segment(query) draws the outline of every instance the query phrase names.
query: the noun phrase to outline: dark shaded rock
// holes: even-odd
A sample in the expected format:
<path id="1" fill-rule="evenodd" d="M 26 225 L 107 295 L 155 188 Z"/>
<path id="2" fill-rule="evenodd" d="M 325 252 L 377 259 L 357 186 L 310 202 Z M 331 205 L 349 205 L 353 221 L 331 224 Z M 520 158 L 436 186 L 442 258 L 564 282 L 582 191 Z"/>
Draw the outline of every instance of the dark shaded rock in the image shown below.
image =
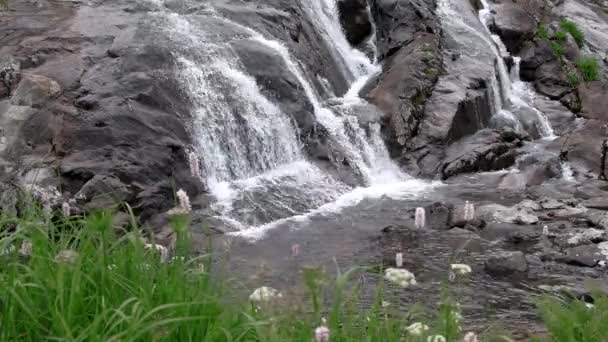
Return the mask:
<path id="1" fill-rule="evenodd" d="M 432 229 L 441 230 L 446 230 L 451 227 L 449 224 L 450 213 L 453 208 L 450 204 L 447 205 L 439 202 L 437 202 L 426 208 L 428 214 L 426 219 L 429 221 L 427 225 Z"/>
<path id="2" fill-rule="evenodd" d="M 570 61 L 575 62 L 576 62 L 581 55 L 580 49 L 578 45 L 574 39 L 571 34 L 567 33 L 567 40 L 561 43 L 564 48 L 564 57 Z"/>
<path id="3" fill-rule="evenodd" d="M 525 42 L 520 53 L 521 62 L 520 63 L 520 75 L 522 80 L 527 81 L 535 81 L 538 77 L 536 73 L 537 69 L 543 64 L 549 62 L 557 60 L 550 45 L 548 40 L 542 39 L 534 39 L 534 40 Z"/>
<path id="4" fill-rule="evenodd" d="M 531 245 L 537 242 L 537 241 L 541 235 L 541 230 L 537 228 L 538 226 L 521 225 L 508 223 L 488 222 L 483 231 L 482 237 L 489 240 L 494 241 L 500 239 L 504 240 L 504 241 L 514 245 Z"/>
<path id="5" fill-rule="evenodd" d="M 509 52 L 516 54 L 520 51 L 524 42 L 533 38 L 536 30 L 536 20 L 525 10 L 516 3 L 505 3 L 491 7 L 496 13 L 490 29 L 500 36 Z"/>
<path id="6" fill-rule="evenodd" d="M 594 119 L 608 122 L 608 87 L 607 87 L 599 81 L 587 83 L 581 83 L 578 88 L 578 92 L 581 105 L 581 110 L 579 114 L 584 117 L 590 119 Z"/>
<path id="7" fill-rule="evenodd" d="M 47 77 L 40 75 L 26 74 L 21 76 L 21 80 L 16 88 L 11 101 L 15 105 L 35 107 L 35 108 L 39 108 L 46 104 L 48 101 L 53 99 L 59 95 L 61 91 L 61 88 L 57 82 Z"/>
<path id="8" fill-rule="evenodd" d="M 340 20 L 348 41 L 354 46 L 361 44 L 367 37 L 371 35 L 373 26 L 367 9 L 367 0 L 342 0 L 337 2 L 338 9 L 340 13 Z"/>
<path id="9" fill-rule="evenodd" d="M 588 180 L 577 186 L 574 195 L 576 198 L 589 199 L 596 197 L 608 197 L 608 182 L 603 181 L 594 179 L 596 180 Z"/>
<path id="10" fill-rule="evenodd" d="M 380 59 L 382 60 L 387 58 L 411 42 L 416 34 L 424 32 L 429 33 L 439 33 L 439 22 L 435 14 L 435 2 L 431 0 L 414 1 L 408 0 L 370 0 L 371 11 L 376 24 L 377 46 Z"/>
<path id="11" fill-rule="evenodd" d="M 485 270 L 489 273 L 493 275 L 499 276 L 508 275 L 515 273 L 522 273 L 527 271 L 528 267 L 527 261 L 523 252 L 518 251 L 514 252 L 500 252 L 496 254 L 490 256 L 485 262 Z"/>
<path id="12" fill-rule="evenodd" d="M 517 154 L 514 148 L 522 143 L 522 138 L 514 132 L 509 130 L 505 131 L 491 130 L 481 130 L 476 134 L 455 143 L 448 148 L 445 159 L 441 163 L 440 169 L 443 180 L 461 173 L 497 170 L 503 169 L 511 166 L 515 162 L 515 158 Z"/>

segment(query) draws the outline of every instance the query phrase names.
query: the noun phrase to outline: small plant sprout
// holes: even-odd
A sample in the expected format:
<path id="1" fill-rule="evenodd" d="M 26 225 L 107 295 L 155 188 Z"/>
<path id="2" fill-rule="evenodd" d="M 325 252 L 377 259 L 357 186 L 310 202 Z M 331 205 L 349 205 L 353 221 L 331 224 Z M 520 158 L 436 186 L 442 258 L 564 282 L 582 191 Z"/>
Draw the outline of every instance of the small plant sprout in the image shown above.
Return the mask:
<path id="1" fill-rule="evenodd" d="M 167 248 L 161 245 L 155 244 L 146 244 L 144 248 L 147 250 L 153 250 L 157 251 L 160 255 L 160 259 L 163 263 L 168 261 L 169 259 L 169 252 Z"/>
<path id="2" fill-rule="evenodd" d="M 67 202 L 63 202 L 62 207 L 62 212 L 64 217 L 69 217 L 71 212 L 71 208 L 69 203 Z"/>
<path id="3" fill-rule="evenodd" d="M 473 332 L 467 332 L 464 337 L 463 342 L 479 342 L 477 335 Z"/>
<path id="4" fill-rule="evenodd" d="M 299 256 L 301 252 L 301 248 L 300 244 L 293 244 L 291 247 L 291 256 L 295 258 Z"/>
<path id="5" fill-rule="evenodd" d="M 432 335 L 434 336 L 430 336 L 427 338 L 427 342 L 446 342 L 446 338 L 444 336 L 440 335 Z"/>
<path id="6" fill-rule="evenodd" d="M 475 217 L 475 209 L 474 204 L 469 201 L 466 201 L 464 207 L 464 220 L 468 222 L 469 221 L 473 220 Z"/>
<path id="7" fill-rule="evenodd" d="M 466 264 L 451 264 L 451 271 L 458 275 L 466 275 L 472 272 L 472 270 L 470 266 Z"/>
<path id="8" fill-rule="evenodd" d="M 395 260 L 396 267 L 399 268 L 403 267 L 403 253 L 396 253 Z"/>
<path id="9" fill-rule="evenodd" d="M 257 288 L 249 297 L 250 301 L 255 302 L 266 302 L 271 301 L 278 298 L 282 298 L 282 294 L 277 290 L 269 287 L 263 286 L 264 287 Z"/>
<path id="10" fill-rule="evenodd" d="M 406 329 L 409 334 L 415 336 L 420 336 L 422 335 L 429 330 L 428 326 L 420 322 L 416 322 L 407 327 Z"/>
<path id="11" fill-rule="evenodd" d="M 421 207 L 417 207 L 415 213 L 415 228 L 418 229 L 423 229 L 425 226 L 426 220 L 425 209 Z"/>
<path id="12" fill-rule="evenodd" d="M 385 279 L 403 288 L 406 288 L 417 284 L 414 274 L 405 269 L 395 268 L 388 268 L 385 272 Z"/>
<path id="13" fill-rule="evenodd" d="M 188 155 L 189 163 L 190 170 L 193 177 L 200 177 L 201 175 L 200 164 L 199 159 L 197 155 L 194 151 L 190 151 Z"/>
<path id="14" fill-rule="evenodd" d="M 329 342 L 330 340 L 330 330 L 327 326 L 326 319 L 322 317 L 322 321 L 320 326 L 319 326 L 315 329 L 315 333 L 314 342 Z"/>

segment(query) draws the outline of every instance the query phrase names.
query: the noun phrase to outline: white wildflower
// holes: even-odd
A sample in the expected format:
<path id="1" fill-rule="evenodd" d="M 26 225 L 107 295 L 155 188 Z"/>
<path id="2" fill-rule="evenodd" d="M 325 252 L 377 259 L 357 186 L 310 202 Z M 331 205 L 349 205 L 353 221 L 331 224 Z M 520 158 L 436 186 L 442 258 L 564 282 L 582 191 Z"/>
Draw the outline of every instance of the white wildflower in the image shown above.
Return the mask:
<path id="1" fill-rule="evenodd" d="M 315 333 L 314 342 L 329 342 L 330 340 L 330 330 L 326 325 L 326 321 L 323 317 L 321 325 L 315 329 Z"/>
<path id="2" fill-rule="evenodd" d="M 423 229 L 425 226 L 426 222 L 426 218 L 425 209 L 421 207 L 417 207 L 415 213 L 415 228 L 418 229 Z"/>
<path id="3" fill-rule="evenodd" d="M 400 268 L 403 267 L 403 253 L 396 253 L 395 260 L 396 267 Z"/>
<path id="4" fill-rule="evenodd" d="M 63 202 L 62 207 L 62 212 L 65 217 L 69 217 L 70 216 L 71 208 L 69 203 L 67 202 Z"/>
<path id="5" fill-rule="evenodd" d="M 386 279 L 404 288 L 417 284 L 414 274 L 405 269 L 395 268 L 388 268 L 385 272 L 385 279 Z"/>
<path id="6" fill-rule="evenodd" d="M 75 264 L 79 257 L 79 253 L 73 250 L 62 250 L 55 256 L 54 260 L 59 263 L 64 264 Z"/>
<path id="7" fill-rule="evenodd" d="M 291 247 L 291 253 L 294 258 L 299 256 L 301 252 L 301 248 L 300 244 L 293 244 Z"/>
<path id="8" fill-rule="evenodd" d="M 544 236 L 549 236 L 549 228 L 546 224 L 544 227 L 543 225 L 542 234 Z"/>
<path id="9" fill-rule="evenodd" d="M 168 261 L 169 257 L 169 252 L 167 248 L 161 245 L 157 244 L 147 244 L 143 247 L 147 250 L 151 250 L 152 249 L 157 251 L 160 255 L 160 259 L 163 263 Z"/>
<path id="10" fill-rule="evenodd" d="M 257 289 L 250 295 L 249 299 L 253 302 L 265 302 L 270 301 L 277 298 L 282 298 L 282 294 L 277 290 L 269 287 L 264 286 Z"/>
<path id="11" fill-rule="evenodd" d="M 451 270 L 456 274 L 460 275 L 464 275 L 468 274 L 472 272 L 472 270 L 470 266 L 466 264 L 451 264 Z"/>
<path id="12" fill-rule="evenodd" d="M 477 335 L 473 332 L 469 332 L 465 334 L 463 342 L 479 342 Z"/>
<path id="13" fill-rule="evenodd" d="M 585 306 L 589 309 L 593 309 L 595 306 L 593 304 L 589 303 L 585 303 Z"/>
<path id="14" fill-rule="evenodd" d="M 420 322 L 417 322 L 412 324 L 406 328 L 409 334 L 416 336 L 420 336 L 430 329 L 429 328 L 428 326 Z"/>
<path id="15" fill-rule="evenodd" d="M 381 303 L 381 307 L 386 308 L 390 306 L 391 305 L 390 302 L 386 301 L 382 301 Z"/>
<path id="16" fill-rule="evenodd" d="M 26 257 L 31 255 L 33 250 L 33 248 L 31 242 L 27 240 L 26 240 L 22 242 L 22 243 L 19 250 L 19 254 Z"/>
<path id="17" fill-rule="evenodd" d="M 470 221 L 474 219 L 475 217 L 475 209 L 474 204 L 469 201 L 466 201 L 464 207 L 464 220 L 466 221 Z"/>
<path id="18" fill-rule="evenodd" d="M 186 212 L 191 212 L 192 208 L 190 202 L 190 200 L 186 192 L 182 189 L 179 189 L 176 194 L 178 199 L 179 207 L 181 209 Z"/>
<path id="19" fill-rule="evenodd" d="M 201 175 L 199 159 L 197 155 L 194 151 L 191 151 L 188 156 L 190 169 L 191 171 L 192 176 L 196 177 L 200 177 Z"/>
<path id="20" fill-rule="evenodd" d="M 444 336 L 440 335 L 432 335 L 434 336 L 430 336 L 427 338 L 427 342 L 446 342 L 446 338 Z"/>
<path id="21" fill-rule="evenodd" d="M 187 215 L 191 212 L 181 209 L 183 208 L 177 207 L 170 209 L 167 213 L 167 214 L 169 217 L 178 216 Z"/>

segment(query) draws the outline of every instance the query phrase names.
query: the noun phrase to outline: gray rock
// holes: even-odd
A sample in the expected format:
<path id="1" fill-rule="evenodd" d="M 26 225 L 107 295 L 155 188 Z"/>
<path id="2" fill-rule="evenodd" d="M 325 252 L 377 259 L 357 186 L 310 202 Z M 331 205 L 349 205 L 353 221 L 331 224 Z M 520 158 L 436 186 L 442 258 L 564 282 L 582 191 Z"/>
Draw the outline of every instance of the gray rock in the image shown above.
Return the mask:
<path id="1" fill-rule="evenodd" d="M 548 210 L 562 209 L 566 207 L 566 204 L 553 198 L 545 198 L 540 200 L 540 205 L 543 209 Z"/>
<path id="2" fill-rule="evenodd" d="M 608 197 L 594 197 L 581 202 L 581 205 L 585 207 L 590 208 L 605 210 L 608 210 Z"/>
<path id="3" fill-rule="evenodd" d="M 578 88 L 578 92 L 581 104 L 581 108 L 580 115 L 586 118 L 600 120 L 608 123 L 608 111 L 605 109 L 608 108 L 608 87 L 598 80 L 594 82 L 586 83 L 581 83 Z"/>
<path id="4" fill-rule="evenodd" d="M 493 275 L 507 275 L 515 273 L 522 273 L 527 271 L 528 267 L 527 261 L 523 252 L 519 251 L 514 252 L 500 252 L 490 256 L 485 262 L 485 268 L 487 272 Z"/>
<path id="5" fill-rule="evenodd" d="M 443 180 L 461 173 L 463 173 L 498 170 L 508 168 L 514 164 L 516 155 L 515 148 L 522 143 L 522 138 L 512 131 L 483 130 L 470 137 L 461 140 L 453 144 L 447 149 L 445 159 L 441 162 L 440 170 Z"/>
<path id="6" fill-rule="evenodd" d="M 47 77 L 41 75 L 25 74 L 22 78 L 14 92 L 11 102 L 15 105 L 22 106 L 28 106 L 36 108 L 39 108 L 43 106 L 49 101 L 57 97 L 61 92 L 61 88 L 57 82 Z"/>
<path id="7" fill-rule="evenodd" d="M 539 219 L 530 209 L 519 207 L 507 207 L 496 204 L 490 204 L 478 208 L 477 212 L 479 216 L 486 219 L 486 221 L 492 221 L 506 223 L 524 224 L 527 225 L 539 223 Z"/>
<path id="8" fill-rule="evenodd" d="M 525 10 L 516 3 L 504 3 L 491 7 L 496 13 L 491 27 L 492 31 L 499 35 L 509 51 L 513 54 L 517 54 L 521 49 L 524 42 L 534 37 L 536 29 L 536 20 Z"/>
<path id="9" fill-rule="evenodd" d="M 580 266 L 591 267 L 595 267 L 602 257 L 600 250 L 597 245 L 590 244 L 571 248 L 565 250 L 565 255 L 561 259 L 563 262 L 574 265 Z"/>

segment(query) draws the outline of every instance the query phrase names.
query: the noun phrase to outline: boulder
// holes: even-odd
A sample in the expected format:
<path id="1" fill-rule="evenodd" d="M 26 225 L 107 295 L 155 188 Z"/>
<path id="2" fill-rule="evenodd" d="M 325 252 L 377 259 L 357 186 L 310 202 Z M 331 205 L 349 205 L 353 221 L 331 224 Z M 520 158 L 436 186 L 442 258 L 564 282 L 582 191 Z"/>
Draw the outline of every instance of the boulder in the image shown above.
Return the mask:
<path id="1" fill-rule="evenodd" d="M 486 129 L 480 131 L 474 135 L 463 139 L 453 144 L 447 149 L 445 158 L 440 164 L 439 169 L 444 180 L 458 174 L 463 173 L 498 170 L 507 168 L 514 164 L 517 155 L 515 148 L 521 145 L 522 141 L 522 137 L 510 130 L 502 130 L 504 131 Z"/>
<path id="2" fill-rule="evenodd" d="M 44 106 L 48 101 L 57 97 L 61 92 L 61 88 L 57 82 L 52 79 L 41 75 L 25 74 L 22 78 L 14 92 L 11 102 L 15 105 L 26 106 L 37 108 Z"/>
<path id="3" fill-rule="evenodd" d="M 512 252 L 508 251 L 500 252 L 490 256 L 485 262 L 485 270 L 490 274 L 499 276 L 508 275 L 515 273 L 522 273 L 527 271 L 528 267 L 527 261 L 523 252 L 519 251 Z"/>
<path id="4" fill-rule="evenodd" d="M 354 46 L 361 44 L 367 37 L 371 35 L 373 27 L 367 7 L 368 7 L 366 0 L 341 0 L 336 3 L 340 14 L 340 20 L 348 41 Z"/>
<path id="5" fill-rule="evenodd" d="M 539 38 L 525 42 L 520 53 L 520 76 L 523 81 L 535 81 L 537 78 L 536 71 L 542 64 L 557 60 L 550 45 L 548 40 Z"/>
<path id="6" fill-rule="evenodd" d="M 537 24 L 535 19 L 525 10 L 516 3 L 503 3 L 492 7 L 496 14 L 490 28 L 494 32 L 499 35 L 510 53 L 515 54 L 519 53 L 525 41 L 533 38 L 535 34 Z"/>
<path id="7" fill-rule="evenodd" d="M 536 71 L 535 76 L 536 80 L 534 86 L 539 93 L 548 97 L 553 100 L 558 100 L 572 91 L 570 84 L 564 75 L 562 65 L 558 60 L 542 64 Z"/>
<path id="8" fill-rule="evenodd" d="M 581 105 L 581 110 L 579 114 L 584 117 L 590 119 L 594 119 L 608 122 L 608 87 L 600 81 L 595 81 L 588 83 L 581 83 L 578 88 L 578 92 Z"/>
<path id="9" fill-rule="evenodd" d="M 586 245 L 569 248 L 565 250 L 565 255 L 561 257 L 561 261 L 570 264 L 578 266 L 591 267 L 595 267 L 600 260 L 604 259 L 597 245 L 592 244 Z"/>
<path id="10" fill-rule="evenodd" d="M 396 52 L 384 65 L 382 74 L 366 86 L 364 90 L 366 99 L 388 115 L 388 146 L 394 157 L 400 156 L 408 140 L 415 134 L 424 112 L 424 106 L 427 98 L 430 94 L 439 74 L 441 66 L 441 57 L 439 45 L 439 37 L 435 35 L 426 33 L 420 33 L 413 36 L 413 41 Z"/>
<path id="11" fill-rule="evenodd" d="M 588 174 L 593 178 L 597 178 L 600 171 L 602 144 L 603 140 L 607 138 L 604 126 L 605 122 L 593 119 L 590 119 L 577 126 L 570 134 L 564 137 L 560 138 L 561 146 L 561 154 L 566 157 L 572 167 L 579 172 L 583 174 Z"/>
<path id="12" fill-rule="evenodd" d="M 534 214 L 534 212 L 528 208 L 516 206 L 512 207 L 508 207 L 497 204 L 488 204 L 490 205 L 485 205 L 478 208 L 477 212 L 480 217 L 486 219 L 486 221 L 493 221 L 501 223 L 510 223 L 528 225 L 535 224 L 539 222 L 538 216 Z"/>
<path id="13" fill-rule="evenodd" d="M 604 210 L 608 210 L 608 197 L 594 197 L 581 202 L 582 207 L 583 206 L 589 208 L 599 209 Z"/>

